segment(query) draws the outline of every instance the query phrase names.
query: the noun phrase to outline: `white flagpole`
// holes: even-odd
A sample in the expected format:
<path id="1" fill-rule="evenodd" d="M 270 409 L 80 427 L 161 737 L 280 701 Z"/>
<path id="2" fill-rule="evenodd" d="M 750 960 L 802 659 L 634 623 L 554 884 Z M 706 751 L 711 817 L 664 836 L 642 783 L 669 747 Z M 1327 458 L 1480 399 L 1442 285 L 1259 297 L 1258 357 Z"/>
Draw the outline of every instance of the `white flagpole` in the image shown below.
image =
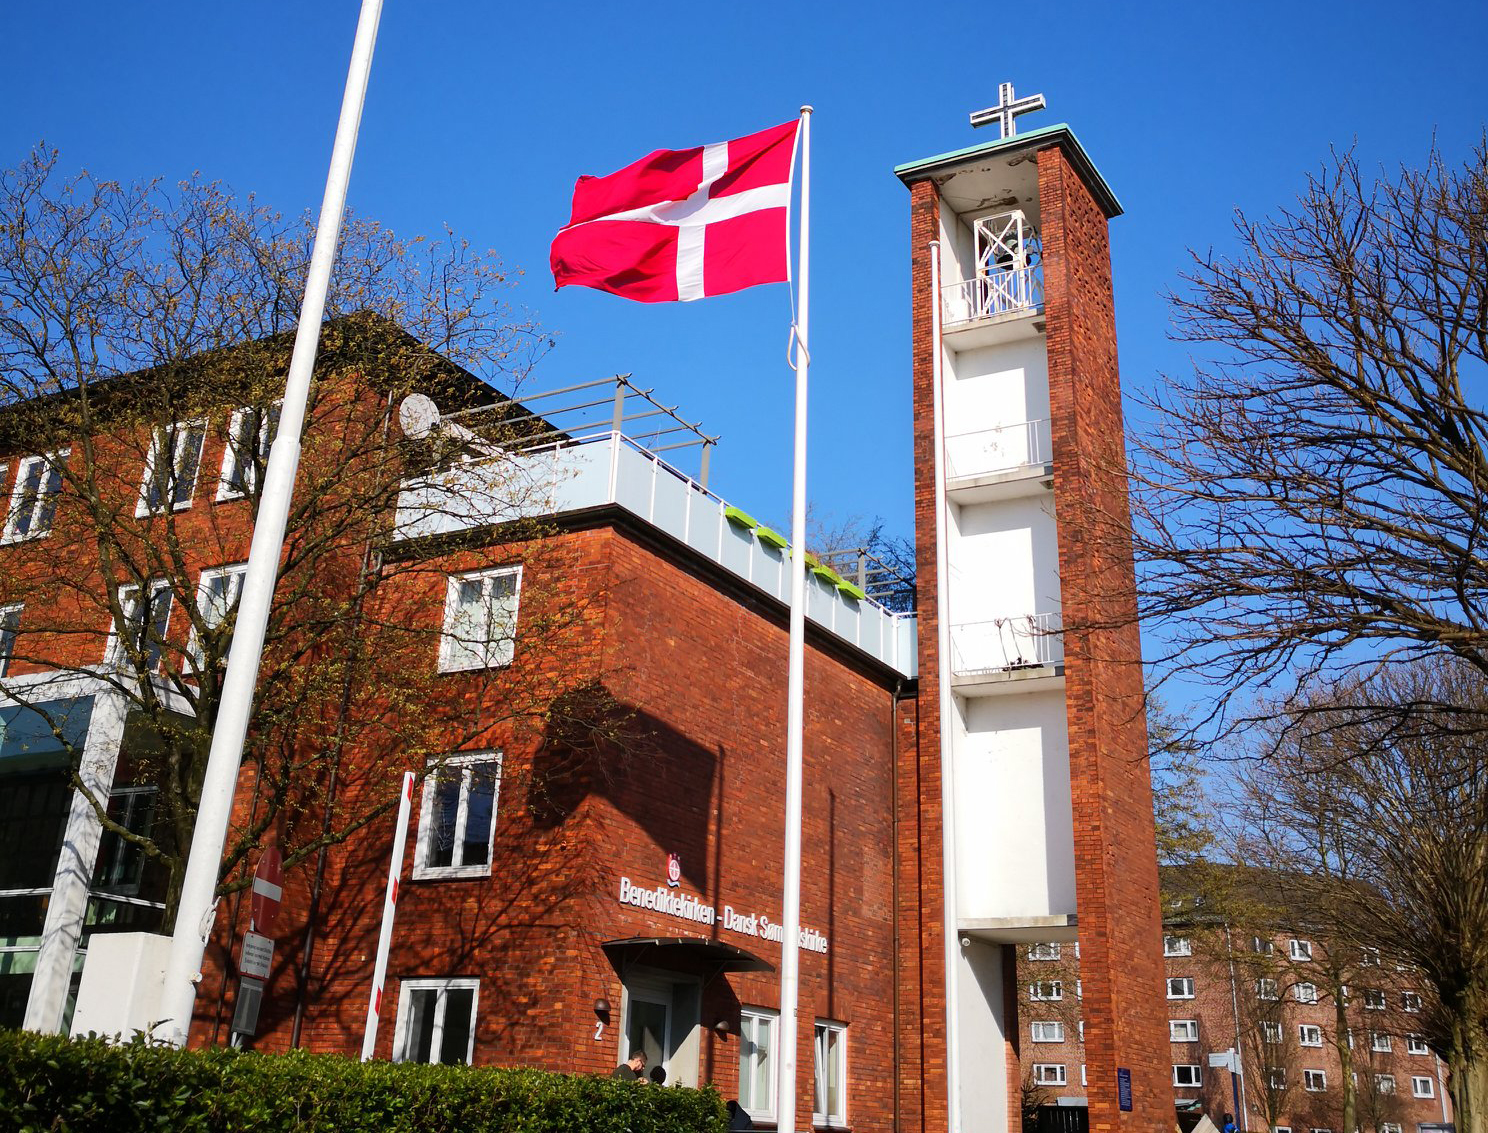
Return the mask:
<path id="1" fill-rule="evenodd" d="M 782 1133 L 795 1132 L 801 859 L 805 597 L 806 454 L 808 377 L 810 142 L 811 106 L 800 108 L 801 163 L 801 194 L 799 240 L 799 303 L 795 330 L 796 388 L 794 439 L 794 464 L 788 678 L 788 715 L 780 1015 L 777 1091 L 777 1129 Z"/>
<path id="2" fill-rule="evenodd" d="M 401 873 L 410 818 L 415 773 L 410 771 L 403 774 L 401 795 L 385 895 L 385 901 L 365 1024 L 361 1060 L 367 1062 L 373 1055 L 375 1048 L 397 901 L 399 894 Z"/>
<path id="3" fill-rule="evenodd" d="M 301 437 L 323 314 L 336 250 L 383 0 L 363 0 L 348 74 L 277 433 L 269 457 L 225 676 L 165 973 L 161 1007 L 166 1040 L 183 1047 L 188 1036 L 202 960 L 215 913 L 215 893 L 255 691 L 272 596 L 274 592 L 301 449 Z"/>

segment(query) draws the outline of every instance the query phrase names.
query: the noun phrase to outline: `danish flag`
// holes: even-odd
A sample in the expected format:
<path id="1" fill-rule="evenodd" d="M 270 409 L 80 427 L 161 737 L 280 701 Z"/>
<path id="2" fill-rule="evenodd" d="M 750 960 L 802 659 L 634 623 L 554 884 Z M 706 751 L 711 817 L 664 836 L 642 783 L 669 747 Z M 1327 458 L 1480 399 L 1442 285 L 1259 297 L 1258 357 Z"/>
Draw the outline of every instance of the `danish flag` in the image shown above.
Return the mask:
<path id="1" fill-rule="evenodd" d="M 788 217 L 798 121 L 792 121 L 738 139 L 680 150 L 659 150 L 606 177 L 580 176 L 574 191 L 571 217 L 552 242 L 550 261 L 556 286 L 582 285 L 643 302 L 688 301 L 789 279 Z"/>

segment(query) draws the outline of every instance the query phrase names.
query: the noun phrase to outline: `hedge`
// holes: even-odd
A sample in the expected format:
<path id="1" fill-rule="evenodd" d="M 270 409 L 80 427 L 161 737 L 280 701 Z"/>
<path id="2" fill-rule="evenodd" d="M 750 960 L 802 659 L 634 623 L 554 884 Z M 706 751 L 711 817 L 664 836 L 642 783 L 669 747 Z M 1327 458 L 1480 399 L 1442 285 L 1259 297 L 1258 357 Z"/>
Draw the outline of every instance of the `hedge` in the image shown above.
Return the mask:
<path id="1" fill-rule="evenodd" d="M 95 1038 L 75 1040 L 0 1029 L 0 1127 L 31 1133 L 208 1133 L 230 1133 L 512 1133 L 725 1133 L 724 1105 L 715 1090 L 642 1086 L 602 1077 L 523 1070 L 362 1062 L 336 1055 L 270 1054 L 225 1050 L 185 1051 L 140 1042 L 116 1046 Z"/>

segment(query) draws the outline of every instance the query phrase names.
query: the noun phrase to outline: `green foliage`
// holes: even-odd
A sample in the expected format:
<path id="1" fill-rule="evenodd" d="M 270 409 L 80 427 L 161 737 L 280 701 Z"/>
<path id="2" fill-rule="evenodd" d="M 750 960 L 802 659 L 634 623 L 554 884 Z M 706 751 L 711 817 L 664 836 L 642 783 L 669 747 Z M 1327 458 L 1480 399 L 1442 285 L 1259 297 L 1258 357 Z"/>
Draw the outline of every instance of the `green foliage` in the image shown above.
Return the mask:
<path id="1" fill-rule="evenodd" d="M 623 1133 L 723 1133 L 725 1111 L 715 1090 L 642 1086 L 595 1076 L 555 1074 L 541 1071 L 361 1062 L 340 1056 L 293 1053 L 276 1055 L 226 1050 L 186 1051 L 140 1042 L 116 1046 L 95 1038 L 76 1040 L 0 1030 L 0 1114 L 7 1129 L 53 1133 L 209 1133 L 246 1130 L 265 1133 L 570 1133 L 574 1130 Z"/>

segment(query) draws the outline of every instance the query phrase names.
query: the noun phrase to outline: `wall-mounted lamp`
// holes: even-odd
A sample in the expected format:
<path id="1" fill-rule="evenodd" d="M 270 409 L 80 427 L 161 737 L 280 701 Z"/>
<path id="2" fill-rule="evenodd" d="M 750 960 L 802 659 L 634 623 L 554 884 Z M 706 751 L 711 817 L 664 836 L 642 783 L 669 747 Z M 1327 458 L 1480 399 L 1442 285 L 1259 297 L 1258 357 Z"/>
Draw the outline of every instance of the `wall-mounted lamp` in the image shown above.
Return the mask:
<path id="1" fill-rule="evenodd" d="M 713 1030 L 718 1034 L 722 1036 L 727 1036 L 732 1030 L 732 1025 L 730 1020 L 725 1017 L 717 1020 L 713 1025 Z"/>
<path id="2" fill-rule="evenodd" d="M 599 1019 L 603 1021 L 608 1022 L 611 1010 L 611 1005 L 609 1000 L 602 996 L 594 1001 L 593 1008 L 594 1012 Z"/>

